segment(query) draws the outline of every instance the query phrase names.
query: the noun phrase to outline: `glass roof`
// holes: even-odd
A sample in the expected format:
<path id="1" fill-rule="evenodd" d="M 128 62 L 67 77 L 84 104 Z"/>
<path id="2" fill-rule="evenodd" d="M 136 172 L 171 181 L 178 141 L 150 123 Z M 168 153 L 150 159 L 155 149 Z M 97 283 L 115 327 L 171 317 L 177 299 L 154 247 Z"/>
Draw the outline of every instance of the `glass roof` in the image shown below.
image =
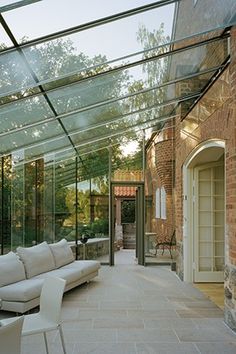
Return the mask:
<path id="1" fill-rule="evenodd" d="M 94 1 L 70 0 L 64 1 L 48 0 L 38 1 L 34 0 L 10 1 L 0 1 L 0 154 L 4 155 L 24 149 L 24 160 L 31 160 L 50 154 L 66 159 L 73 155 L 79 156 L 82 160 L 92 153 L 111 145 L 115 146 L 126 133 L 138 134 L 139 130 L 154 129 L 178 114 L 181 105 L 181 114 L 183 118 L 203 94 L 213 79 L 222 72 L 229 62 L 229 28 L 236 23 L 236 0 L 211 0 L 194 2 L 193 0 L 162 0 L 156 1 L 140 0 L 112 1 L 108 0 Z"/>

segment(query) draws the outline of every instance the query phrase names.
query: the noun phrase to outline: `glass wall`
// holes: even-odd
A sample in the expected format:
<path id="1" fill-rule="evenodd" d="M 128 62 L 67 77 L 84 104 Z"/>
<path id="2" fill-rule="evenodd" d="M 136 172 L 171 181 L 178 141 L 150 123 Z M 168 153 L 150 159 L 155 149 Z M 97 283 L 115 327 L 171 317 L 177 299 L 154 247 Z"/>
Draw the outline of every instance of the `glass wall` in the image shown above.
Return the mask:
<path id="1" fill-rule="evenodd" d="M 15 250 L 18 246 L 32 246 L 43 241 L 56 242 L 64 238 L 73 245 L 78 259 L 97 259 L 103 263 L 109 263 L 109 244 L 110 240 L 109 225 L 109 196 L 110 174 L 113 181 L 143 181 L 142 140 L 142 134 L 131 133 L 124 137 L 111 140 L 110 148 L 104 147 L 101 142 L 91 148 L 84 146 L 80 158 L 73 155 L 48 154 L 37 160 L 28 162 L 23 149 L 1 159 L 1 203 L 0 207 L 1 227 L 1 252 L 5 253 L 11 249 Z M 129 188 L 117 191 L 116 200 L 124 198 L 124 204 L 121 209 L 122 213 L 119 218 L 126 222 L 128 216 L 126 214 L 131 212 L 135 213 L 135 195 L 136 187 L 129 186 Z M 112 169 L 108 162 L 111 155 Z M 120 250 L 116 239 L 116 249 Z M 132 222 L 135 225 L 135 214 Z M 129 189 L 129 194 L 124 194 Z"/>

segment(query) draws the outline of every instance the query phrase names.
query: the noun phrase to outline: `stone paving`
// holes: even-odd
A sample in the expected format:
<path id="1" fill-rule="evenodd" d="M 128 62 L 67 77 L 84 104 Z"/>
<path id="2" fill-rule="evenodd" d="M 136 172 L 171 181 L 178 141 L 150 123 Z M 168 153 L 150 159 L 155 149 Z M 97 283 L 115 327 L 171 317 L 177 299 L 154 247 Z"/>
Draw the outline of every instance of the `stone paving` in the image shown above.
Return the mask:
<path id="1" fill-rule="evenodd" d="M 89 283 L 72 290 L 64 295 L 62 311 L 63 327 L 67 350 L 67 354 L 157 354 L 236 354 L 236 334 L 223 323 L 223 311 L 190 284 L 183 283 L 168 266 L 154 266 L 144 267 L 134 264 L 120 264 L 113 267 L 102 266 L 99 276 Z M 23 338 L 22 347 L 22 354 L 45 354 L 43 336 L 35 335 Z M 58 354 L 62 353 L 59 337 L 56 332 L 51 332 L 49 336 L 49 349 L 51 354 Z M 2 317 L 10 314 L 1 312 Z"/>

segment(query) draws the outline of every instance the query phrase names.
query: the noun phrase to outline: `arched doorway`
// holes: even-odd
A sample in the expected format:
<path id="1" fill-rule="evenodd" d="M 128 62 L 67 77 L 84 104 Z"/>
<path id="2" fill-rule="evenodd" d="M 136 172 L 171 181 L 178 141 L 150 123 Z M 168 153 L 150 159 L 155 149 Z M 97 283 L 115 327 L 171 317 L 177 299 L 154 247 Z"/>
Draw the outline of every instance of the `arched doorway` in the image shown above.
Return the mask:
<path id="1" fill-rule="evenodd" d="M 191 282 L 223 282 L 223 272 L 225 261 L 225 251 L 224 249 L 225 239 L 225 164 L 224 153 L 225 145 L 223 141 L 217 140 L 210 140 L 197 146 L 186 160 L 183 169 L 183 240 L 184 274 L 184 280 Z"/>

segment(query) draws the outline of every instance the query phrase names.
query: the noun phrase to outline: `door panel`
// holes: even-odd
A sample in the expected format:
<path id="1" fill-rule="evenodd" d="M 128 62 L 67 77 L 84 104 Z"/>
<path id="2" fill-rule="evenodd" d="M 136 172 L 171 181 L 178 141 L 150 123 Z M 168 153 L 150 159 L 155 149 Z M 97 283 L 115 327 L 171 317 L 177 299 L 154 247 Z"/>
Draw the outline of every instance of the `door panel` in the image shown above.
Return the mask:
<path id="1" fill-rule="evenodd" d="M 223 281 L 224 257 L 224 237 L 225 215 L 224 176 L 224 167 L 223 162 L 205 165 L 194 169 L 193 213 L 194 227 L 194 263 L 195 267 L 194 274 L 194 282 L 218 282 Z"/>

